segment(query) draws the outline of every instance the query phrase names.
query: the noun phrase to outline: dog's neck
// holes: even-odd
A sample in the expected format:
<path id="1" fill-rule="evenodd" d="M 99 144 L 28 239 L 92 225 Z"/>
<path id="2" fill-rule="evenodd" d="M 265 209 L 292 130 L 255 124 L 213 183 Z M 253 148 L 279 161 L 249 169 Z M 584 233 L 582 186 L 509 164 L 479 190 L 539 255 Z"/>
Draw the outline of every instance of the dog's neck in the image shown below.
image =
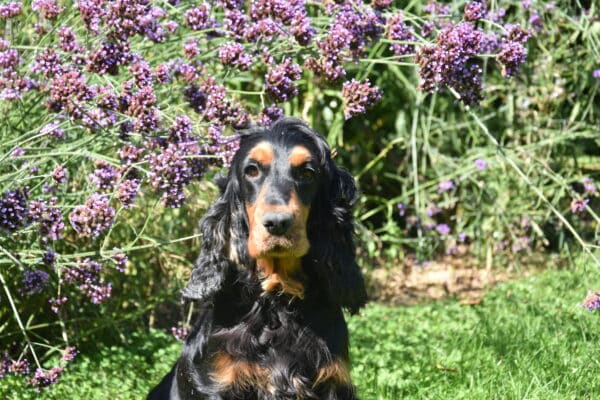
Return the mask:
<path id="1" fill-rule="evenodd" d="M 263 257 L 257 259 L 256 263 L 259 275 L 262 281 L 261 285 L 264 292 L 273 292 L 282 291 L 296 297 L 303 298 L 305 289 L 303 281 L 302 266 L 301 258 L 295 257 Z"/>

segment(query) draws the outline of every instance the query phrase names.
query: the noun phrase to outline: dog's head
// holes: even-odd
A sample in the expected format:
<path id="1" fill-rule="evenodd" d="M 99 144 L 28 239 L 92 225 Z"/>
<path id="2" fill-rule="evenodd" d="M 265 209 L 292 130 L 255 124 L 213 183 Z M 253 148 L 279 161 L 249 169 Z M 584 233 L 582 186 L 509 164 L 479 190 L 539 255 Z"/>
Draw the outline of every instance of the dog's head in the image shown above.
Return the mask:
<path id="1" fill-rule="evenodd" d="M 310 261 L 319 274 L 330 281 L 330 290 L 340 293 L 345 289 L 338 287 L 347 283 L 359 286 L 358 302 L 364 301 L 364 290 L 362 278 L 354 260 L 353 230 L 351 209 L 356 197 L 356 186 L 351 175 L 337 167 L 332 159 L 330 150 L 324 138 L 298 119 L 284 118 L 268 128 L 255 128 L 242 132 L 239 150 L 234 157 L 227 177 L 219 180 L 221 195 L 202 220 L 203 249 L 189 284 L 184 293 L 189 298 L 203 298 L 205 293 L 214 292 L 222 281 L 228 263 L 255 269 L 262 277 L 264 291 L 280 290 L 301 297 L 304 289 L 301 281 L 303 260 Z M 342 305 L 355 309 L 347 300 Z M 206 288 L 206 281 L 214 288 Z M 342 276 L 346 274 L 359 276 Z"/>

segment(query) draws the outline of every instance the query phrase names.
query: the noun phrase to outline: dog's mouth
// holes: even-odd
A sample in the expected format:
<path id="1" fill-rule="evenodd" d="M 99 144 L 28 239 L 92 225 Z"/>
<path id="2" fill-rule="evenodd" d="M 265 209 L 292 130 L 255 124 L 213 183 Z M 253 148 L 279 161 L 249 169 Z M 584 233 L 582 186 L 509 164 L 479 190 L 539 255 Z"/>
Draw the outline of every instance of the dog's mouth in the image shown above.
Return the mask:
<path id="1" fill-rule="evenodd" d="M 305 233 L 298 229 L 287 235 L 281 236 L 270 235 L 263 232 L 255 235 L 251 235 L 252 246 L 249 246 L 250 256 L 256 259 L 268 257 L 271 258 L 299 258 L 303 256 L 308 252 L 309 244 Z"/>

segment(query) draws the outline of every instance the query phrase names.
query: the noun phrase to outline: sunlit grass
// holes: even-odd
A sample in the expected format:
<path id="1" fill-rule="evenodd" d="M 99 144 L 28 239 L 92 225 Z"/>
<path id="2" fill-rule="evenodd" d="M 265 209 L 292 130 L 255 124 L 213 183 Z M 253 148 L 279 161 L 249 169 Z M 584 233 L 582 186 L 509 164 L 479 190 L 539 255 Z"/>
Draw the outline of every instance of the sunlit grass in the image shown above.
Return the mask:
<path id="1" fill-rule="evenodd" d="M 518 282 L 504 284 L 488 293 L 480 305 L 464 306 L 453 300 L 422 305 L 392 307 L 373 303 L 358 316 L 350 319 L 352 339 L 353 376 L 362 400 L 397 399 L 593 399 L 600 390 L 600 316 L 589 312 L 578 305 L 588 288 L 600 286 L 600 277 L 587 271 L 562 270 L 545 272 Z M 169 368 L 180 352 L 180 344 L 164 333 L 153 331 L 149 333 L 129 337 L 127 345 L 88 351 L 73 363 L 61 383 L 39 394 L 25 387 L 22 380 L 8 379 L 0 380 L 0 399 L 141 399 Z"/>

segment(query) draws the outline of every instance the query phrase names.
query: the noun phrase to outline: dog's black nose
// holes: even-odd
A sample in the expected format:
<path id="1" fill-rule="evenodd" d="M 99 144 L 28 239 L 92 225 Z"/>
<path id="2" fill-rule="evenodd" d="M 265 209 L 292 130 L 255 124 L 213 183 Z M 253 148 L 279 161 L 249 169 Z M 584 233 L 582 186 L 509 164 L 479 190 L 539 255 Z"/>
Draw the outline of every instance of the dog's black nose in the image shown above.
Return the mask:
<path id="1" fill-rule="evenodd" d="M 270 234 L 274 235 L 279 236 L 283 235 L 288 232 L 293 223 L 293 214 L 289 213 L 273 212 L 268 212 L 264 214 L 262 222 L 265 227 Z"/>

